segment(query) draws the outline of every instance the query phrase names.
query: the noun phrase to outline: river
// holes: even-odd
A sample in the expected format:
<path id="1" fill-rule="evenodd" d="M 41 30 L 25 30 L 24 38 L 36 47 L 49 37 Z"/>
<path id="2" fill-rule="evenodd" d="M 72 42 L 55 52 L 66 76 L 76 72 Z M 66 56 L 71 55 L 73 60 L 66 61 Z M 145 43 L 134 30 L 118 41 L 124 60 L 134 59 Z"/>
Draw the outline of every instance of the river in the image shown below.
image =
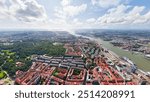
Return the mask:
<path id="1" fill-rule="evenodd" d="M 144 71 L 150 71 L 150 60 L 149 60 L 145 58 L 143 57 L 145 56 L 139 53 L 134 54 L 136 53 L 133 54 L 132 52 L 126 51 L 120 48 L 113 46 L 110 42 L 106 41 L 101 40 L 103 39 L 97 38 L 96 39 L 97 41 L 103 45 L 101 46 L 103 46 L 108 49 L 112 51 L 121 57 L 125 56 L 135 63 L 139 69 L 142 69 Z"/>
<path id="2" fill-rule="evenodd" d="M 136 64 L 139 69 L 143 69 L 141 70 L 148 72 L 146 71 L 150 72 L 150 60 L 149 60 L 144 57 L 145 56 L 139 53 L 134 54 L 136 53 L 133 54 L 132 52 L 126 51 L 120 48 L 113 46 L 110 42 L 102 40 L 101 38 L 96 38 L 92 36 L 91 37 L 80 35 L 75 35 L 77 36 L 81 36 L 89 39 L 94 40 L 99 43 L 103 45 L 102 46 L 110 50 L 115 53 L 121 57 L 125 57 L 129 58 L 132 62 Z"/>

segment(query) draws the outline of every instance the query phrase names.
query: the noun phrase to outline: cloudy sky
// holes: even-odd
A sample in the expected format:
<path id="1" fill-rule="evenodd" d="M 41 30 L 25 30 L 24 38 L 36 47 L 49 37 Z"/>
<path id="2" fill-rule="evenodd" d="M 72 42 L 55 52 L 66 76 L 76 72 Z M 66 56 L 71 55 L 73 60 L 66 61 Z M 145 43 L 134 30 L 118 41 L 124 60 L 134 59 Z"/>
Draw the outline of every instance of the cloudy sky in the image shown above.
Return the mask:
<path id="1" fill-rule="evenodd" d="M 0 0 L 0 29 L 54 29 L 73 29 L 86 28 L 107 29 L 150 29 L 150 0 Z"/>

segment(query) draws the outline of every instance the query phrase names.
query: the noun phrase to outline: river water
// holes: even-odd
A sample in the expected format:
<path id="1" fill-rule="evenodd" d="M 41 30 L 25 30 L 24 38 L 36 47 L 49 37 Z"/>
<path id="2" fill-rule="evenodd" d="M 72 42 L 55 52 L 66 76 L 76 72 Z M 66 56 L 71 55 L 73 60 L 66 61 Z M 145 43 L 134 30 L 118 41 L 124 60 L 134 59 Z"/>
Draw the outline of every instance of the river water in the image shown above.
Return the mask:
<path id="1" fill-rule="evenodd" d="M 136 53 L 133 54 L 132 52 L 126 51 L 120 48 L 113 46 L 110 42 L 106 41 L 101 40 L 103 39 L 97 38 L 95 39 L 103 45 L 101 46 L 103 46 L 108 49 L 112 51 L 121 57 L 125 56 L 135 63 L 138 67 L 138 68 L 143 70 L 146 71 L 150 71 L 150 60 L 149 60 L 145 58 L 143 57 L 145 56 L 139 53 L 134 54 Z"/>
<path id="2" fill-rule="evenodd" d="M 91 37 L 80 35 L 75 35 L 77 36 L 81 36 L 89 39 L 94 40 L 99 43 L 103 45 L 102 46 L 108 49 L 109 50 L 110 50 L 115 53 L 119 56 L 121 57 L 125 57 L 129 58 L 132 62 L 136 64 L 138 68 L 144 70 L 142 71 L 146 71 L 150 72 L 150 60 L 149 60 L 144 57 L 145 56 L 139 53 L 135 54 L 136 53 L 133 54 L 132 52 L 126 51 L 120 48 L 113 46 L 110 42 L 102 40 L 101 38 L 96 38 L 92 36 Z"/>

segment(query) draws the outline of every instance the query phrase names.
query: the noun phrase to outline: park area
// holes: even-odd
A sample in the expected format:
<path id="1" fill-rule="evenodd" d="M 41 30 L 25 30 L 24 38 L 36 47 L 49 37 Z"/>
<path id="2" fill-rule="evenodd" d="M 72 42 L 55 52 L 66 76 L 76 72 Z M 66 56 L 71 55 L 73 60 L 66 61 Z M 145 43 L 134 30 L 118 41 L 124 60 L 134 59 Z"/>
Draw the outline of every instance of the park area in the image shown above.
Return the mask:
<path id="1" fill-rule="evenodd" d="M 7 76 L 7 72 L 3 71 L 0 71 L 0 79 L 6 78 Z"/>

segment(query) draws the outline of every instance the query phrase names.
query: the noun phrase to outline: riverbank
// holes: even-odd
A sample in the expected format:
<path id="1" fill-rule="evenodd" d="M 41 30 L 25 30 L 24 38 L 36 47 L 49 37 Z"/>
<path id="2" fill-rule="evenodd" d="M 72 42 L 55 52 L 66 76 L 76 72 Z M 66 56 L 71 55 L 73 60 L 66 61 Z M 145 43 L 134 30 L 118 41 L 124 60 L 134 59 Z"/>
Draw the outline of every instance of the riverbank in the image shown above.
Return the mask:
<path id="1" fill-rule="evenodd" d="M 146 71 L 150 71 L 150 60 L 146 59 L 142 54 L 138 53 L 135 53 L 137 54 L 127 51 L 124 50 L 114 46 L 111 44 L 110 43 L 110 42 L 102 40 L 103 39 L 98 38 L 94 38 L 97 42 L 103 44 L 101 45 L 112 51 L 121 57 L 125 56 L 132 60 L 137 66 L 138 68 L 143 70 Z"/>
<path id="2" fill-rule="evenodd" d="M 102 40 L 101 38 L 96 38 L 92 36 L 91 37 L 80 35 L 75 35 L 79 37 L 80 36 L 87 38 L 91 40 L 93 40 L 99 43 L 99 44 L 103 44 L 101 45 L 114 53 L 118 56 L 120 57 L 124 57 L 124 56 L 128 58 L 136 64 L 138 68 L 146 72 L 150 72 L 150 60 L 145 58 L 142 54 L 138 53 L 134 53 L 127 51 L 124 50 L 117 47 L 113 46 L 110 42 Z"/>

